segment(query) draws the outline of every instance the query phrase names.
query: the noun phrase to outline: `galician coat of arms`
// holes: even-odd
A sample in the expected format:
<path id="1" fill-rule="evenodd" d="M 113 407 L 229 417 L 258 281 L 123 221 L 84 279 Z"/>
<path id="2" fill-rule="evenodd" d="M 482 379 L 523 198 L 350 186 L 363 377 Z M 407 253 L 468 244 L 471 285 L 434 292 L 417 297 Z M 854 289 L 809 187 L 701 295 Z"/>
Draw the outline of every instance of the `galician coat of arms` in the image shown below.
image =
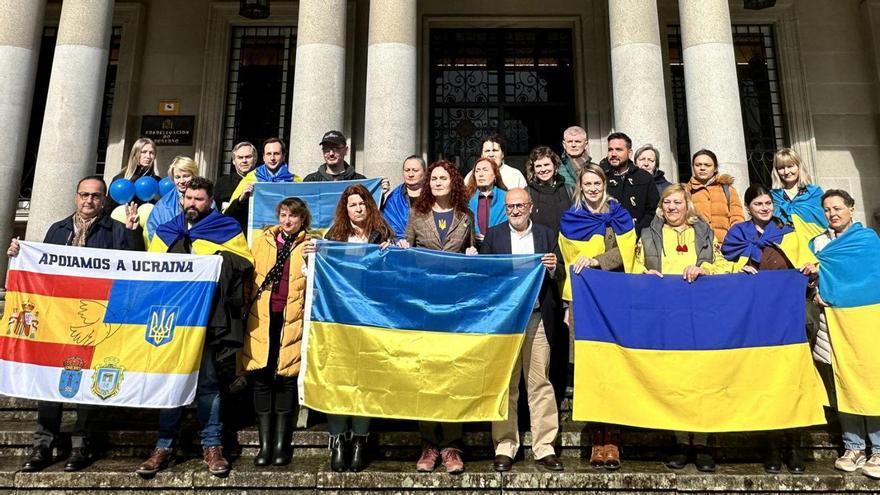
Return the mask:
<path id="1" fill-rule="evenodd" d="M 80 388 L 82 376 L 82 369 L 85 363 L 83 359 L 77 356 L 67 357 L 63 362 L 63 369 L 60 376 L 59 385 L 59 392 L 62 397 L 69 399 L 73 398 L 78 392 Z"/>
<path id="2" fill-rule="evenodd" d="M 18 307 L 13 308 L 12 314 L 9 318 L 8 323 L 7 335 L 13 335 L 27 337 L 32 339 L 36 339 L 36 333 L 39 323 L 38 318 L 39 312 L 34 311 L 35 305 L 29 301 L 25 301 Z"/>
<path id="3" fill-rule="evenodd" d="M 91 392 L 103 400 L 105 400 L 119 393 L 124 374 L 124 369 L 119 364 L 118 358 L 112 357 L 107 357 L 104 362 L 97 366 L 93 374 Z"/>

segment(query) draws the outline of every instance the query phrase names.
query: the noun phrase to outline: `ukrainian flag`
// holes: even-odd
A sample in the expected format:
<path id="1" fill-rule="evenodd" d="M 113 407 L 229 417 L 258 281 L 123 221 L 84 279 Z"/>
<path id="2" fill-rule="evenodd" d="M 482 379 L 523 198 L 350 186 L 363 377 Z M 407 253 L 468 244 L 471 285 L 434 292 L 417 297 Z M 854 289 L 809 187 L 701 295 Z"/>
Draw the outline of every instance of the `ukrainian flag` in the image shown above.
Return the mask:
<path id="1" fill-rule="evenodd" d="M 455 422 L 504 420 L 507 414 L 509 382 L 545 272 L 538 255 L 496 255 L 470 256 L 418 249 L 379 248 L 372 245 L 320 241 L 314 258 L 310 260 L 302 366 L 299 378 L 300 404 L 327 413 L 374 417 Z"/>
<path id="2" fill-rule="evenodd" d="M 207 216 L 189 228 L 182 212 L 170 221 L 163 224 L 158 227 L 149 245 L 148 251 L 152 252 L 165 253 L 178 241 L 189 240 L 192 254 L 212 255 L 220 251 L 227 251 L 243 258 L 253 264 L 253 257 L 239 225 L 234 219 L 221 214 L 215 210 L 211 210 Z"/>
<path id="3" fill-rule="evenodd" d="M 338 202 L 344 190 L 348 187 L 355 184 L 362 184 L 372 195 L 377 205 L 381 205 L 381 178 L 357 180 L 324 182 L 286 182 L 278 183 L 256 182 L 250 205 L 248 223 L 248 243 L 252 246 L 252 240 L 259 237 L 258 233 L 267 227 L 278 224 L 278 218 L 275 210 L 278 203 L 288 197 L 296 197 L 304 201 L 308 206 L 312 219 L 311 229 L 322 235 L 329 229 L 334 219 Z"/>
<path id="4" fill-rule="evenodd" d="M 874 231 L 855 222 L 843 235 L 832 241 L 817 254 L 819 261 L 819 294 L 830 307 L 825 308 L 832 348 L 832 365 L 834 372 L 838 409 L 843 412 L 871 416 L 880 416 L 880 362 L 877 357 L 877 351 L 880 347 L 880 254 L 880 240 Z"/>
<path id="5" fill-rule="evenodd" d="M 207 323 L 221 262 L 221 257 L 174 254 L 152 254 L 21 242 L 21 253 L 10 260 L 4 319 L 10 326 L 0 341 L 0 393 L 30 399 L 134 407 L 165 408 L 189 404 L 194 398 Z"/>
<path id="6" fill-rule="evenodd" d="M 586 269 L 573 278 L 575 338 L 574 419 L 657 429 L 698 432 L 716 432 L 769 430 L 823 424 L 824 387 L 814 367 L 805 331 L 805 276 L 793 270 L 702 277 L 691 285 L 677 276 L 633 275 Z"/>
<path id="7" fill-rule="evenodd" d="M 806 186 L 805 190 L 801 192 L 793 199 L 788 198 L 783 189 L 771 189 L 771 196 L 774 202 L 774 211 L 773 215 L 792 227 L 806 243 L 826 230 L 828 226 L 821 202 L 823 192 L 821 188 L 812 184 Z"/>
<path id="8" fill-rule="evenodd" d="M 725 259 L 734 262 L 734 271 L 739 272 L 751 260 L 760 264 L 763 248 L 773 245 L 779 248 L 794 268 L 799 269 L 808 263 L 817 264 L 818 262 L 809 245 L 790 225 L 779 226 L 774 219 L 766 225 L 764 230 L 759 236 L 758 231 L 753 221 L 741 222 L 732 226 L 725 237 L 721 247 L 721 251 Z"/>
<path id="9" fill-rule="evenodd" d="M 561 219 L 559 239 L 559 246 L 565 266 L 565 273 L 570 274 L 572 266 L 580 256 L 592 258 L 605 252 L 605 237 L 607 228 L 611 226 L 623 261 L 624 272 L 630 273 L 633 268 L 635 248 L 637 237 L 634 227 L 634 223 L 628 211 L 614 200 L 608 202 L 609 209 L 608 213 L 592 213 L 585 209 L 577 209 L 573 207 L 563 213 Z M 562 298 L 567 301 L 572 301 L 572 293 L 570 277 L 566 277 L 564 282 Z"/>

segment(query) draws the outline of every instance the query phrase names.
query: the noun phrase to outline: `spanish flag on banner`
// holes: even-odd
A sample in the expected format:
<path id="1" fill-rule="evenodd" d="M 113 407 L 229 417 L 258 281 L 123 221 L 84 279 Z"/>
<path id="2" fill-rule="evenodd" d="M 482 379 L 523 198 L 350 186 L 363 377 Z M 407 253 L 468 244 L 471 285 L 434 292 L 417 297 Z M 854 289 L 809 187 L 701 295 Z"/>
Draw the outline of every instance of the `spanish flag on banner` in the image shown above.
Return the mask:
<path id="1" fill-rule="evenodd" d="M 563 213 L 561 219 L 559 239 L 559 247 L 563 258 L 566 274 L 570 274 L 572 266 L 580 256 L 591 258 L 605 252 L 605 241 L 606 229 L 610 227 L 614 234 L 623 262 L 624 271 L 628 273 L 632 271 L 637 237 L 634 227 L 634 223 L 628 211 L 615 200 L 611 200 L 608 204 L 610 210 L 606 213 L 592 213 L 585 209 L 577 209 L 573 207 Z M 567 301 L 572 301 L 571 277 L 566 277 L 564 282 L 562 298 Z"/>
<path id="2" fill-rule="evenodd" d="M 791 226 L 785 225 L 779 226 L 774 220 L 768 223 L 763 232 L 759 234 L 755 225 L 751 220 L 733 225 L 725 237 L 721 247 L 721 251 L 725 259 L 734 262 L 734 271 L 740 271 L 750 260 L 760 264 L 763 248 L 770 246 L 775 246 L 779 248 L 794 268 L 799 269 L 808 263 L 817 264 L 818 262 L 809 245 Z"/>
<path id="3" fill-rule="evenodd" d="M 838 410 L 848 413 L 871 416 L 880 416 L 880 363 L 877 358 L 877 351 L 880 347 L 880 240 L 874 231 L 855 222 L 843 235 L 832 241 L 817 254 L 819 261 L 819 292 L 822 299 L 831 306 L 825 309 L 832 349 L 832 366 L 834 373 Z"/>
<path id="4" fill-rule="evenodd" d="M 813 185 L 807 185 L 805 189 L 801 190 L 794 199 L 790 199 L 783 189 L 771 189 L 771 196 L 774 202 L 774 216 L 780 219 L 785 223 L 792 226 L 797 233 L 806 243 L 826 230 L 828 226 L 821 202 L 823 192 L 820 187 Z"/>
<path id="5" fill-rule="evenodd" d="M 372 195 L 377 205 L 381 205 L 381 178 L 356 180 L 324 182 L 281 182 L 277 183 L 257 182 L 250 200 L 248 223 L 248 242 L 251 246 L 254 239 L 258 239 L 260 230 L 278 223 L 276 208 L 277 204 L 287 197 L 296 197 L 304 201 L 308 207 L 312 218 L 311 229 L 316 231 L 322 236 L 332 225 L 339 200 L 344 190 L 351 185 L 362 184 Z"/>
<path id="6" fill-rule="evenodd" d="M 467 256 L 428 250 L 388 248 L 380 251 L 379 246 L 321 241 L 309 264 L 302 366 L 299 378 L 300 401 L 304 406 L 327 413 L 375 417 L 456 422 L 473 421 L 496 421 L 506 419 L 510 378 L 545 274 L 539 255 L 499 255 Z"/>
<path id="7" fill-rule="evenodd" d="M 0 337 L 0 394 L 40 400 L 136 407 L 166 408 L 188 404 L 194 398 L 207 320 L 220 269 L 221 257 L 166 254 L 161 256 L 142 253 L 21 242 L 21 254 L 10 260 L 4 319 L 8 327 Z"/>
<path id="8" fill-rule="evenodd" d="M 805 330 L 805 301 L 806 277 L 794 270 L 769 271 L 751 275 L 744 274 L 705 276 L 690 285 L 679 276 L 633 275 L 586 269 L 573 278 L 575 336 L 574 419 L 649 428 L 697 432 L 717 432 L 770 430 L 824 424 L 825 389 L 813 364 Z"/>

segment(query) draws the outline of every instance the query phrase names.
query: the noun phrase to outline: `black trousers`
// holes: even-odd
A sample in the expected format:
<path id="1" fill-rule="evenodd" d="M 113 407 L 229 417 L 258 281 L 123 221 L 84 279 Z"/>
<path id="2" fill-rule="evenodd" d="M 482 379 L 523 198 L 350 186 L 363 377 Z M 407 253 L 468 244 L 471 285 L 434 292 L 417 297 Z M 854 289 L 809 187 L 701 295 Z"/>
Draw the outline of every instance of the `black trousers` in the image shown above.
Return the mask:
<path id="1" fill-rule="evenodd" d="M 287 377 L 276 374 L 281 343 L 280 341 L 283 324 L 283 313 L 273 311 L 270 315 L 269 340 L 269 353 L 266 368 L 253 374 L 254 408 L 257 414 L 275 413 L 280 414 L 294 414 L 298 410 L 297 403 L 297 377 Z"/>
<path id="2" fill-rule="evenodd" d="M 34 447 L 49 448 L 57 442 L 60 432 L 64 402 L 55 402 L 39 401 L 37 407 L 37 426 L 33 436 Z M 97 411 L 97 406 L 81 404 L 77 406 L 77 418 L 72 435 L 72 448 L 81 448 L 87 446 Z"/>

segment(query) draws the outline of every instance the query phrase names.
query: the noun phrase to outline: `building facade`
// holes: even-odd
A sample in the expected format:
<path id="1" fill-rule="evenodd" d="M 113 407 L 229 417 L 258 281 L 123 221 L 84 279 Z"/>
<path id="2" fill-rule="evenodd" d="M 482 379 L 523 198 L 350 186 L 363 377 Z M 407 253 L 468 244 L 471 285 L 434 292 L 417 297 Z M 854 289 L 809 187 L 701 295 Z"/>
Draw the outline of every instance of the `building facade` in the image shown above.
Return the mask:
<path id="1" fill-rule="evenodd" d="M 7 68 L 0 77 L 0 140 L 6 158 L 0 162 L 0 239 L 25 231 L 28 239 L 40 240 L 49 224 L 70 212 L 76 178 L 97 172 L 110 178 L 121 170 L 133 142 L 144 134 L 159 140 L 157 158 L 163 171 L 177 154 L 193 157 L 209 179 L 230 172 L 230 149 L 240 139 L 258 143 L 276 134 L 288 141 L 291 168 L 303 176 L 321 163 L 320 136 L 329 129 L 340 129 L 350 138 L 350 162 L 366 176 L 386 176 L 399 183 L 401 161 L 410 154 L 455 160 L 464 171 L 473 163 L 483 137 L 498 130 L 508 139 L 507 162 L 520 167 L 532 146 L 547 144 L 561 152 L 561 131 L 572 124 L 587 128 L 592 157 L 604 156 L 604 136 L 614 129 L 628 133 L 637 146 L 650 142 L 661 151 L 661 166 L 670 179 L 687 180 L 691 152 L 705 147 L 718 153 L 722 171 L 734 176 L 740 192 L 752 181 L 768 182 L 773 151 L 786 145 L 798 150 L 819 186 L 849 190 L 856 200 L 857 219 L 877 228 L 880 191 L 880 0 L 516 0 L 490 3 L 461 0 L 271 0 L 269 18 L 249 19 L 239 15 L 239 0 L 0 0 L 0 63 Z M 757 10 L 745 4 L 774 4 Z"/>

